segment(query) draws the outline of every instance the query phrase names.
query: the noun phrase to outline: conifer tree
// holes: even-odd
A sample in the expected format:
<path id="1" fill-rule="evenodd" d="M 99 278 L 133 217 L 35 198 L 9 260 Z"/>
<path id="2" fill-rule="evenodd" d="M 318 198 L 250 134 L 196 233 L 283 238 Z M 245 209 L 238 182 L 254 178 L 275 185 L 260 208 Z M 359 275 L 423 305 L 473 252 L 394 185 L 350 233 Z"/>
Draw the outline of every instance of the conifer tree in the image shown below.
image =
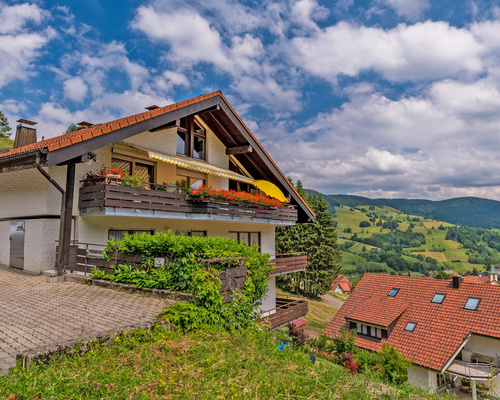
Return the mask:
<path id="1" fill-rule="evenodd" d="M 305 272 L 283 275 L 277 278 L 278 286 L 288 291 L 314 297 L 327 292 L 340 269 L 341 252 L 338 248 L 333 216 L 328 210 L 328 205 L 322 198 L 312 195 L 308 197 L 299 180 L 296 187 L 301 189 L 301 196 L 309 205 L 316 214 L 315 223 L 303 223 L 287 227 L 277 227 L 276 232 L 276 253 L 306 252 L 308 257 L 308 264 Z"/>
<path id="2" fill-rule="evenodd" d="M 7 138 L 9 138 L 11 134 L 11 130 L 12 131 L 8 123 L 8 121 L 6 117 L 2 111 L 0 111 L 0 137 Z"/>

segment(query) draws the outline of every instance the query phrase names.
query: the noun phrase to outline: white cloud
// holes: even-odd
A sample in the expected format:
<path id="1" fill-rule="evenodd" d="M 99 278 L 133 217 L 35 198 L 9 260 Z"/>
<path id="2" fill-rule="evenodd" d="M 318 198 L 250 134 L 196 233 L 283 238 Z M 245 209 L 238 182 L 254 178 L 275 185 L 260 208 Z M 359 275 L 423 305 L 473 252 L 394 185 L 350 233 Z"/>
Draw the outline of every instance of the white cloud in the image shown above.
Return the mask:
<path id="1" fill-rule="evenodd" d="M 359 163 L 374 173 L 380 172 L 386 174 L 401 174 L 409 171 L 411 163 L 400 154 L 393 154 L 388 151 L 375 149 L 376 148 L 369 148 L 363 158 L 359 159 Z"/>
<path id="2" fill-rule="evenodd" d="M 38 29 L 37 27 L 45 18 L 49 16 L 48 12 L 33 4 L 19 4 L 10 6 L 0 5 L 0 42 L 0 88 L 13 80 L 18 79 L 24 80 L 31 76 L 36 74 L 33 63 L 39 56 L 42 49 L 56 35 L 55 31 L 51 28 Z"/>
<path id="3" fill-rule="evenodd" d="M 419 19 L 423 14 L 430 6 L 429 0 L 385 0 L 387 4 L 391 6 L 399 16 L 403 16 L 410 20 L 414 21 Z"/>
<path id="4" fill-rule="evenodd" d="M 65 97 L 73 101 L 82 102 L 85 98 L 87 94 L 88 87 L 85 83 L 82 78 L 78 77 L 68 78 L 64 83 L 64 89 L 63 87 Z"/>
<path id="5" fill-rule="evenodd" d="M 444 22 L 428 21 L 411 25 L 401 24 L 392 29 L 386 30 L 379 28 L 356 26 L 343 21 L 308 37 L 297 37 L 292 40 L 292 46 L 289 50 L 289 55 L 296 65 L 315 75 L 336 83 L 338 75 L 357 76 L 361 71 L 373 69 L 392 81 L 405 81 L 432 80 L 465 74 L 477 74 L 483 70 L 481 55 L 485 48 L 478 42 L 470 31 L 453 27 Z"/>
<path id="6" fill-rule="evenodd" d="M 300 93 L 293 89 L 285 89 L 274 80 L 271 78 L 264 79 L 263 81 L 249 77 L 243 77 L 231 85 L 232 89 L 239 93 L 243 100 L 250 101 L 254 104 L 264 104 L 271 109 L 275 111 L 296 111 L 301 108 L 300 101 Z"/>
<path id="7" fill-rule="evenodd" d="M 174 58 L 178 61 L 199 62 L 207 62 L 219 65 L 223 65 L 227 61 L 222 48 L 222 42 L 218 31 L 211 27 L 208 21 L 196 12 L 192 10 L 182 10 L 167 12 L 158 11 L 150 6 L 140 6 L 137 11 L 137 15 L 132 26 L 146 34 L 151 40 L 165 42 L 170 46 L 170 56 Z"/>
<path id="8" fill-rule="evenodd" d="M 18 4 L 10 6 L 5 6 L 0 9 L 0 34 L 13 33 L 24 31 L 25 25 L 29 22 L 34 23 L 35 25 L 39 24 L 42 20 L 50 15 L 48 11 L 41 9 L 37 4 L 31 4 L 26 3 L 22 4 Z"/>

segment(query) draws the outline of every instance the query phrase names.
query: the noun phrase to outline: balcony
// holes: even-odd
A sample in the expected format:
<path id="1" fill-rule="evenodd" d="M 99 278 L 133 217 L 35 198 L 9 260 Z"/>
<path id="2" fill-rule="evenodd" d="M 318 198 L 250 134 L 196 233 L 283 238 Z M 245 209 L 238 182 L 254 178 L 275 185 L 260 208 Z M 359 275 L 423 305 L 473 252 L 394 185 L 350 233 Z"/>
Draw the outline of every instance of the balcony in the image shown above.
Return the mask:
<path id="1" fill-rule="evenodd" d="M 187 219 L 199 219 L 246 222 L 271 222 L 278 225 L 292 225 L 297 221 L 298 213 L 295 206 L 285 205 L 281 208 L 268 208 L 253 204 L 214 198 L 204 198 L 194 197 L 182 192 L 175 186 L 168 185 L 146 184 L 145 188 L 122 186 L 113 182 L 95 182 L 95 184 L 80 187 L 79 206 L 81 215 L 95 215 L 99 216 L 108 215 L 153 217 Z"/>
<path id="2" fill-rule="evenodd" d="M 299 252 L 297 253 L 291 253 L 275 255 L 271 262 L 276 266 L 273 270 L 270 275 L 275 276 L 291 273 L 303 271 L 307 268 L 307 256 L 305 252 Z"/>
<path id="3" fill-rule="evenodd" d="M 308 302 L 304 299 L 280 298 L 276 298 L 276 308 L 266 311 L 261 314 L 262 321 L 268 321 L 272 330 L 279 328 L 301 318 L 305 317 L 308 311 Z"/>
<path id="4" fill-rule="evenodd" d="M 500 373 L 499 362 L 498 360 L 494 362 L 490 363 L 478 363 L 466 362 L 459 360 L 454 360 L 450 365 L 446 371 L 446 372 L 466 378 L 477 380 L 489 380 L 491 379 Z"/>

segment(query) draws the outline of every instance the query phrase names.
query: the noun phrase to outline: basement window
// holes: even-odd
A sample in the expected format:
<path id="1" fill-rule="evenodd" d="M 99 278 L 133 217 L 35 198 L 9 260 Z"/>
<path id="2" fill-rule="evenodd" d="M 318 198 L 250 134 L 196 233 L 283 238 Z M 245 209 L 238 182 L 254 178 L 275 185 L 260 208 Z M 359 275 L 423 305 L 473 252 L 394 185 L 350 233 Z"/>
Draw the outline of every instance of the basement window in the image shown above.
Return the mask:
<path id="1" fill-rule="evenodd" d="M 467 310 L 477 310 L 480 299 L 478 298 L 469 297 L 467 300 L 467 301 L 464 308 Z"/>
<path id="2" fill-rule="evenodd" d="M 444 294 L 439 293 L 435 293 L 435 294 L 431 302 L 434 303 L 438 304 L 442 304 L 444 299 L 446 295 Z"/>
<path id="3" fill-rule="evenodd" d="M 406 325 L 405 331 L 412 332 L 413 332 L 417 324 L 418 323 L 412 322 L 408 322 L 407 327 Z"/>
<path id="4" fill-rule="evenodd" d="M 395 297 L 399 291 L 399 288 L 392 288 L 389 293 L 388 296 L 391 297 Z"/>

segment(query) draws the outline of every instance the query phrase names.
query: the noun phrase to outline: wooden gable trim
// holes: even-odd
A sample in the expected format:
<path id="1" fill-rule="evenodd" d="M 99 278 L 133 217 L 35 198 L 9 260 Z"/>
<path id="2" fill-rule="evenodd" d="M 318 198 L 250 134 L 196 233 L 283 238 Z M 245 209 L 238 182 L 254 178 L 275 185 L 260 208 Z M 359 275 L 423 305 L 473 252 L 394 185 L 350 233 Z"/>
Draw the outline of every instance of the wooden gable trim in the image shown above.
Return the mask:
<path id="1" fill-rule="evenodd" d="M 189 115 L 196 114 L 213 107 L 220 103 L 221 99 L 218 95 L 181 108 L 153 117 L 105 134 L 59 149 L 50 151 L 47 157 L 49 166 L 60 164 L 68 160 L 82 155 L 88 152 L 97 150 L 105 146 L 121 141 L 138 134 L 174 122 L 178 119 L 185 117 Z"/>

